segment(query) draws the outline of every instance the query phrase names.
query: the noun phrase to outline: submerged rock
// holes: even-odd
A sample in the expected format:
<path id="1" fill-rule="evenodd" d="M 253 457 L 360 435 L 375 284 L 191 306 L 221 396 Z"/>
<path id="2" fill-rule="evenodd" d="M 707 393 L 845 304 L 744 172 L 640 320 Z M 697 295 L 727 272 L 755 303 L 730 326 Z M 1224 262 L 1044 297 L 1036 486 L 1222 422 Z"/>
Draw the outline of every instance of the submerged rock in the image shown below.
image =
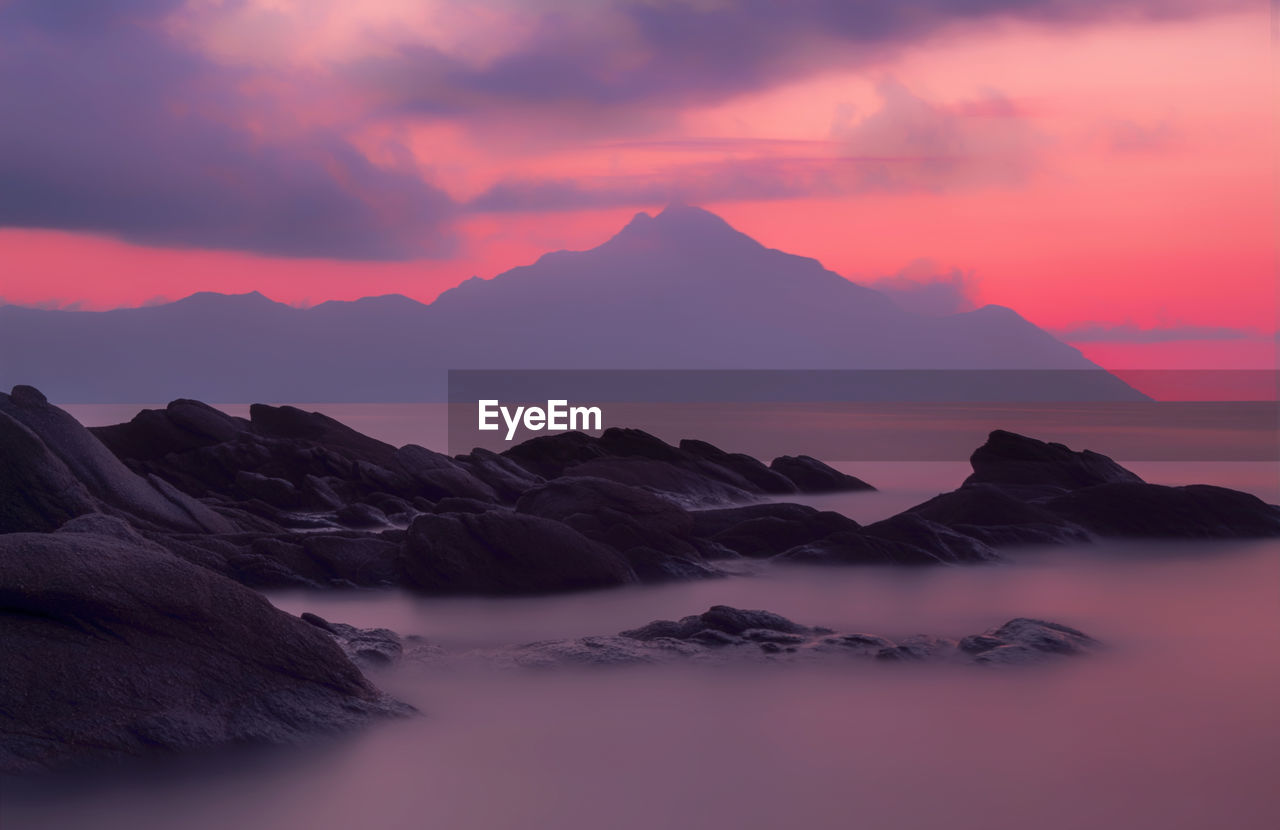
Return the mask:
<path id="1" fill-rule="evenodd" d="M 1085 654 L 1099 647 L 1098 641 L 1074 629 L 1054 623 L 1023 618 L 1014 619 L 983 634 L 967 636 L 958 641 L 944 637 L 920 634 L 895 642 L 887 638 L 863 633 L 838 634 L 829 629 L 805 626 L 771 612 L 716 606 L 703 613 L 676 620 L 657 620 L 617 635 L 537 642 L 509 649 L 484 651 L 475 656 L 502 664 L 541 668 L 577 665 L 618 665 L 665 662 L 690 659 L 700 661 L 827 661 L 858 658 L 892 662 L 949 662 L 991 664 L 1028 664 L 1064 656 Z"/>

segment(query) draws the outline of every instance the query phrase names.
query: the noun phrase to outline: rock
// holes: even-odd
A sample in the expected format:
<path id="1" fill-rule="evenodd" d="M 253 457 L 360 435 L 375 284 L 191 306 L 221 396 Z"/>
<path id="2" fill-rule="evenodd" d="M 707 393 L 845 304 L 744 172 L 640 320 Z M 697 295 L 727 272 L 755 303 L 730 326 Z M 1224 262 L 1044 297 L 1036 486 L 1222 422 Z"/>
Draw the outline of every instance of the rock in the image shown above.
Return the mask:
<path id="1" fill-rule="evenodd" d="M 249 499 L 258 499 L 275 507 L 287 510 L 301 508 L 308 502 L 291 482 L 281 478 L 266 476 L 246 470 L 240 470 L 235 473 L 234 483 L 236 488 L 243 497 Z"/>
<path id="2" fill-rule="evenodd" d="M 1045 442 L 1003 430 L 995 430 L 989 434 L 987 442 L 972 453 L 970 460 L 973 472 L 963 484 L 992 483 L 1002 485 L 1022 485 L 1059 488 L 1067 491 L 1108 483 L 1141 483 L 1142 479 L 1104 455 L 1088 451 L 1074 452 L 1062 444 Z"/>
<path id="3" fill-rule="evenodd" d="M 941 562 L 950 563 L 971 563 L 997 561 L 1000 557 L 994 549 L 971 536 L 959 533 L 945 526 L 928 520 L 916 514 L 907 512 L 866 526 L 862 529 L 863 534 L 913 546 L 927 552 Z"/>
<path id="4" fill-rule="evenodd" d="M 1023 664 L 1040 662 L 1052 656 L 1069 656 L 1085 654 L 1099 647 L 1098 641 L 1082 632 L 1061 624 L 1026 618 L 1016 618 L 984 634 L 966 637 L 960 641 L 959 647 L 962 651 L 972 655 L 975 662 L 986 664 Z"/>
<path id="5" fill-rule="evenodd" d="M 528 471 L 549 480 L 565 476 L 600 478 L 661 492 L 692 506 L 744 501 L 761 494 L 794 491 L 795 487 L 789 478 L 746 456 L 727 453 L 705 442 L 685 441 L 677 448 L 639 429 L 609 428 L 596 438 L 577 432 L 534 438 L 503 452 L 502 457 Z"/>
<path id="6" fill-rule="evenodd" d="M 457 456 L 456 460 L 461 467 L 486 484 L 505 502 L 513 502 L 525 491 L 545 481 L 543 477 L 529 471 L 512 459 L 481 448 L 476 448 L 470 454 Z"/>
<path id="7" fill-rule="evenodd" d="M 0 533 L 31 531 L 52 531 L 74 517 L 97 512 L 100 505 L 61 459 L 52 453 L 39 437 L 19 421 L 0 411 L 0 456 L 5 460 L 0 466 Z"/>
<path id="8" fill-rule="evenodd" d="M 334 514 L 336 520 L 347 527 L 356 528 L 388 527 L 390 523 L 385 513 L 371 505 L 359 502 L 354 502 L 337 509 Z"/>
<path id="9" fill-rule="evenodd" d="M 399 661 L 404 653 L 404 647 L 401 638 L 393 632 L 384 628 L 361 629 L 347 624 L 330 622 L 310 612 L 304 612 L 300 617 L 303 621 L 320 629 L 331 635 L 347 657 L 359 666 L 367 668 L 376 668 L 388 666 Z"/>
<path id="10" fill-rule="evenodd" d="M 684 439 L 679 442 L 679 449 L 694 456 L 705 459 L 721 467 L 728 469 L 748 482 L 761 493 L 774 494 L 787 494 L 797 492 L 797 485 L 786 476 L 770 468 L 754 457 L 740 453 L 728 453 L 708 442 L 692 439 Z"/>
<path id="11" fill-rule="evenodd" d="M 979 540 L 990 546 L 1061 544 L 1086 543 L 1092 541 L 1092 535 L 1079 525 L 1039 504 L 1022 500 L 995 485 L 987 484 L 966 484 L 957 490 L 940 495 L 912 508 L 908 512 Z"/>
<path id="12" fill-rule="evenodd" d="M 431 593 L 518 594 L 606 587 L 636 582 L 636 574 L 618 552 L 586 537 L 564 524 L 536 516 L 495 509 L 486 513 L 427 514 L 416 517 L 410 525 L 400 564 L 410 586 Z"/>
<path id="13" fill-rule="evenodd" d="M 678 620 L 658 620 L 618 635 L 533 643 L 512 649 L 491 650 L 472 655 L 500 663 L 543 668 L 571 665 L 620 665 L 688 660 L 724 663 L 733 660 L 810 661 L 857 658 L 890 661 L 974 662 L 988 664 L 1030 663 L 1092 651 L 1098 644 L 1092 638 L 1066 626 L 1018 617 L 984 634 L 967 636 L 958 643 L 948 638 L 922 634 L 908 637 L 897 643 L 883 637 L 861 633 L 838 634 L 826 628 L 807 627 L 767 611 L 748 611 L 717 605 L 701 615 L 688 616 Z"/>
<path id="14" fill-rule="evenodd" d="M 499 501 L 494 489 L 475 476 L 462 465 L 448 456 L 428 450 L 420 446 L 409 444 L 396 451 L 396 459 L 401 469 L 408 473 L 419 485 L 423 496 L 434 500 L 450 497 L 458 497 L 491 502 Z"/>
<path id="15" fill-rule="evenodd" d="M 1106 536 L 1158 538 L 1237 538 L 1272 537 L 1280 535 L 1280 507 L 1267 504 L 1253 495 L 1224 488 L 1205 485 L 1174 487 L 1141 483 L 1110 483 L 1082 489 L 1047 500 L 1043 504 L 1046 509 L 1095 533 Z"/>
<path id="16" fill-rule="evenodd" d="M 15 387 L 16 396 L 0 394 L 0 414 L 7 416 L 0 426 L 0 438 L 13 467 L 3 475 L 6 487 L 16 491 L 16 504 L 3 509 L 7 526 L 13 530 L 49 530 L 76 515 L 103 509 L 128 515 L 146 523 L 182 531 L 225 532 L 235 529 L 231 522 L 194 499 L 169 488 L 160 488 L 131 471 L 85 428 L 64 411 L 47 403 L 41 393 L 29 387 Z M 27 429 L 16 429 L 15 421 Z M 50 463 L 55 456 L 61 465 Z"/>
<path id="17" fill-rule="evenodd" d="M 495 509 L 495 505 L 491 502 L 477 500 L 458 497 L 452 497 L 439 500 L 430 512 L 437 513 L 484 513 Z"/>
<path id="18" fill-rule="evenodd" d="M 133 545 L 114 536 L 70 532 L 50 534 L 9 534 L 0 536 L 0 650 L 5 656 L 5 682 L 0 685 L 0 771 L 24 773 L 165 751 L 190 751 L 232 744 L 292 742 L 311 734 L 350 728 L 376 717 L 409 711 L 375 690 L 328 635 L 275 608 L 253 591 L 154 547 Z"/>
<path id="19" fill-rule="evenodd" d="M 365 435 L 330 417 L 317 412 L 307 412 L 292 406 L 272 406 L 254 403 L 250 408 L 250 422 L 259 434 L 271 437 L 317 444 L 339 452 L 345 456 L 383 467 L 394 467 L 397 451 L 393 446 Z"/>
<path id="20" fill-rule="evenodd" d="M 333 534 L 303 534 L 300 538 L 303 553 L 322 567 L 329 582 L 343 582 L 366 587 L 383 587 L 398 584 L 401 580 L 400 559 L 401 545 L 381 539 L 380 534 L 348 533 Z"/>
<path id="21" fill-rule="evenodd" d="M 729 635 L 740 635 L 750 630 L 795 634 L 808 633 L 810 629 L 772 612 L 737 609 L 729 606 L 717 605 L 700 615 L 685 617 L 679 621 L 661 620 L 652 622 L 638 629 L 621 632 L 620 636 L 640 640 L 650 640 L 662 638 L 677 639 L 688 639 L 702 632 L 709 630 Z"/>
<path id="22" fill-rule="evenodd" d="M 891 538 L 858 530 L 834 533 L 820 540 L 792 548 L 773 558 L 778 561 L 793 563 L 836 565 L 874 564 L 881 565 L 921 565 L 954 564 L 961 561 L 989 561 L 981 554 L 986 548 L 973 539 L 973 549 L 981 558 L 970 560 L 956 560 L 957 553 L 966 550 L 964 545 L 954 545 L 954 541 L 939 542 L 940 546 L 936 550 L 922 539 L 920 544 L 900 538 Z M 945 529 L 937 525 L 931 533 L 922 534 L 930 538 L 940 538 Z"/>
<path id="23" fill-rule="evenodd" d="M 770 469 L 784 476 L 795 484 L 798 491 L 808 493 L 817 493 L 866 490 L 876 489 L 860 479 L 840 472 L 818 460 L 806 455 L 799 456 L 782 456 L 774 459 L 769 466 Z"/>
<path id="24" fill-rule="evenodd" d="M 784 503 L 768 503 L 738 507 L 696 511 L 692 513 L 694 524 L 694 532 L 742 556 L 757 558 L 766 558 L 798 546 L 817 541 L 834 533 L 857 531 L 860 527 L 855 521 L 833 511 L 820 511 L 807 506 Z"/>

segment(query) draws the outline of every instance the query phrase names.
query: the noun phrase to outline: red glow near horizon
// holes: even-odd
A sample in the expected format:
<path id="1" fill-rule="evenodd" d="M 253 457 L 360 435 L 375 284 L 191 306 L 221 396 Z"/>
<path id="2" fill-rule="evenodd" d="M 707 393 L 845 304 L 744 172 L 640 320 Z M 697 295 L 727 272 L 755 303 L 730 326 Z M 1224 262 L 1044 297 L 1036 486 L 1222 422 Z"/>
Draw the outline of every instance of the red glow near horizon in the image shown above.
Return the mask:
<path id="1" fill-rule="evenodd" d="M 500 181 L 567 181 L 583 188 L 631 186 L 668 177 L 720 182 L 719 196 L 701 203 L 767 246 L 807 256 L 856 281 L 874 281 L 922 259 L 973 275 L 973 302 L 1006 304 L 1050 331 L 1099 322 L 1145 329 L 1235 329 L 1239 336 L 1077 343 L 1088 357 L 1109 368 L 1275 368 L 1277 312 L 1273 191 L 1265 172 L 1272 166 L 1266 13 L 1256 11 L 1182 22 L 1104 24 L 1058 31 L 1010 26 L 960 33 L 856 71 L 835 70 L 707 104 L 624 123 L 574 138 L 571 113 L 552 108 L 501 128 L 458 120 L 369 122 L 348 137 L 375 165 L 413 166 L 463 208 L 447 223 L 455 245 L 444 257 L 396 262 L 291 258 L 250 253 L 130 244 L 104 235 L 0 227 L 0 299 L 9 303 L 101 309 L 177 299 L 199 290 L 241 293 L 254 290 L 291 305 L 398 292 L 425 302 L 472 275 L 489 277 L 556 249 L 587 249 L 610 237 L 635 211 L 662 207 L 642 199 L 610 208 L 484 212 L 464 205 Z M 417 26 L 458 48 L 502 49 L 509 39 L 472 16 L 384 3 L 341 14 L 329 8 L 307 33 L 258 33 L 254 3 L 223 19 L 207 9 L 174 28 L 220 60 L 252 67 L 280 83 L 260 85 L 270 94 L 292 94 L 291 107 L 267 117 L 259 104 L 241 115 L 267 134 L 298 131 L 349 117 L 363 106 L 355 90 L 327 97 L 289 80 L 304 68 L 376 52 L 360 26 Z M 845 151 L 866 156 L 902 147 L 892 186 L 869 185 L 855 164 L 853 178 L 832 184 L 824 167 Z M 779 176 L 785 197 L 762 201 L 715 178 L 734 165 Z M 965 159 L 953 168 L 935 160 L 912 161 L 943 131 L 942 148 Z"/>

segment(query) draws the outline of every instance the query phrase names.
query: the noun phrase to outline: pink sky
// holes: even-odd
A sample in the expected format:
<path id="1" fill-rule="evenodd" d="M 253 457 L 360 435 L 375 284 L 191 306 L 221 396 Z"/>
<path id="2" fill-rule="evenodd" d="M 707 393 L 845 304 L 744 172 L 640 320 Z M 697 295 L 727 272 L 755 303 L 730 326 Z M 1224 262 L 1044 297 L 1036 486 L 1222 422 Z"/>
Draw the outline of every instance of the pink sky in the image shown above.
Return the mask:
<path id="1" fill-rule="evenodd" d="M 1041 12 L 1014 15 L 992 0 L 993 15 L 953 21 L 940 3 L 925 3 L 931 23 L 872 38 L 857 27 L 869 21 L 746 21 L 761 39 L 748 59 L 680 49 L 694 22 L 629 16 L 607 4 L 549 19 L 511 1 L 473 5 L 261 1 L 238 5 L 174 3 L 158 17 L 116 20 L 93 35 L 37 20 L 22 46 L 44 61 L 76 49 L 74 71 L 92 71 L 93 48 L 155 50 L 152 63 L 119 69 L 119 121 L 97 138 L 57 105 L 76 102 L 78 75 L 50 76 L 46 96 L 17 99 L 28 126 L 0 126 L 0 156 L 40 150 L 16 175 L 38 169 L 22 199 L 0 200 L 0 297 L 9 302 L 99 309 L 179 298 L 197 290 L 261 292 L 294 305 L 396 292 L 426 301 L 474 273 L 487 278 L 550 250 L 591 248 L 633 215 L 676 197 L 702 204 L 766 245 L 812 257 L 853 280 L 869 282 L 907 270 L 911 280 L 962 271 L 969 302 L 1007 304 L 1050 331 L 1091 331 L 1072 343 L 1109 368 L 1274 366 L 1277 316 L 1270 25 L 1267 4 L 1134 3 L 1117 15 L 1070 14 L 1047 2 Z M 288 214 L 309 201 L 322 218 L 313 229 Z M 169 86 L 153 79 L 152 68 L 182 80 Z M 274 205 L 275 193 L 292 189 L 302 197 Z M 86 196 L 80 181 L 102 186 Z"/>

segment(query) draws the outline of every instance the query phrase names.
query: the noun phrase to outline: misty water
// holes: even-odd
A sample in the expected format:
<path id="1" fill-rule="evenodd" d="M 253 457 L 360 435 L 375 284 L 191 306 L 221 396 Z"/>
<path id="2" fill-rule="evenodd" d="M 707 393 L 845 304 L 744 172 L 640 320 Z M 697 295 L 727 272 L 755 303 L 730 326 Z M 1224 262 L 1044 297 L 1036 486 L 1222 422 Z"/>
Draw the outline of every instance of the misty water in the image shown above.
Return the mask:
<path id="1" fill-rule="evenodd" d="M 194 762 L 153 764 L 41 782 L 7 783 L 0 808 L 5 828 L 480 828 L 984 828 L 1268 828 L 1280 826 L 1280 594 L 1280 542 L 1129 542 L 1011 552 L 1003 565 L 934 568 L 820 568 L 744 563 L 740 575 L 715 580 L 519 599 L 438 599 L 397 592 L 289 591 L 269 595 L 280 608 L 363 626 L 383 626 L 455 651 L 616 632 L 659 618 L 677 618 L 719 604 L 768 609 L 803 623 L 898 638 L 919 632 L 959 638 L 1025 615 L 1079 627 L 1107 645 L 1097 654 L 1028 667 L 888 664 L 854 656 L 818 664 L 674 665 L 531 671 L 471 665 L 448 668 L 406 663 L 370 675 L 382 688 L 419 708 L 423 715 L 289 750 L 237 751 Z M 841 465 L 882 487 L 882 492 L 804 498 L 865 522 L 886 516 L 960 483 L 967 464 Z M 1277 501 L 1274 464 L 1130 464 L 1151 482 L 1231 485 Z"/>

